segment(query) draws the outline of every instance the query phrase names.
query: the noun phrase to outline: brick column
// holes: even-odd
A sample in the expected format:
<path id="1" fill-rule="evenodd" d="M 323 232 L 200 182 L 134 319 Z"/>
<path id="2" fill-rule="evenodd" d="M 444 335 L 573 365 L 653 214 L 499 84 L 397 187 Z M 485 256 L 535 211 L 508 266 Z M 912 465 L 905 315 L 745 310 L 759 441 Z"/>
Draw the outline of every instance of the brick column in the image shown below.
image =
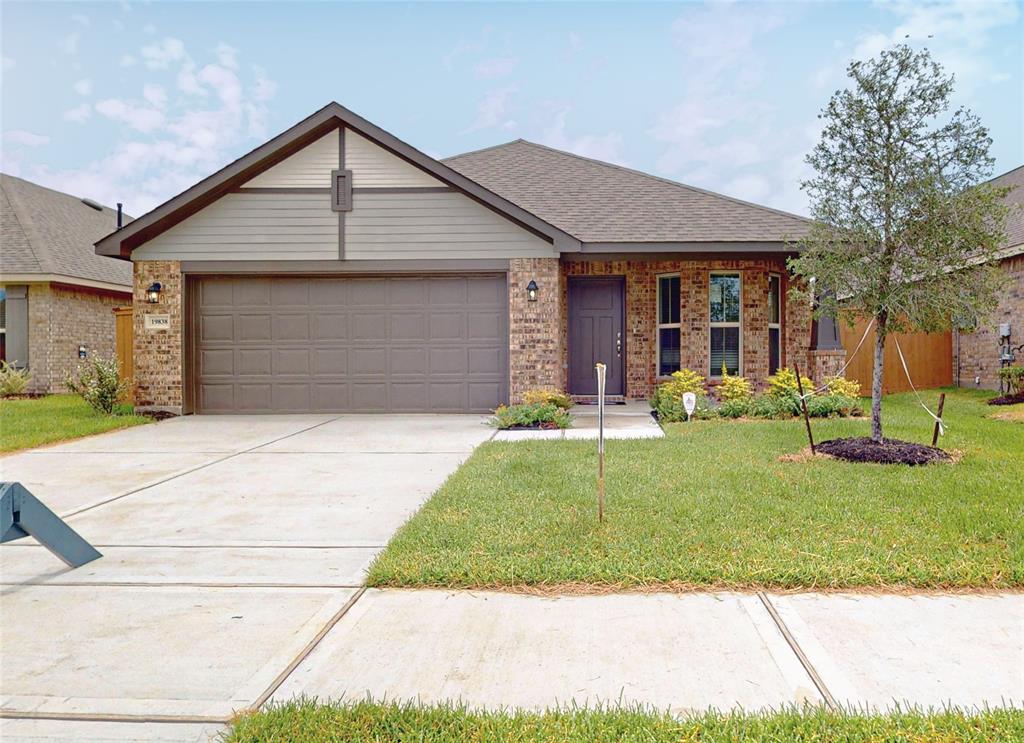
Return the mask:
<path id="1" fill-rule="evenodd" d="M 510 260 L 509 280 L 510 402 L 519 402 L 524 391 L 539 387 L 551 387 L 564 389 L 565 382 L 562 361 L 562 286 L 558 258 L 531 258 Z M 539 288 L 536 302 L 528 301 L 526 288 L 531 280 L 535 280 Z"/>
<path id="2" fill-rule="evenodd" d="M 166 410 L 181 414 L 183 402 L 182 376 L 183 366 L 183 278 L 178 261 L 139 261 L 134 264 L 133 322 L 134 340 L 133 344 L 135 401 L 136 408 Z M 168 315 L 170 324 L 168 329 L 152 330 L 145 329 L 145 315 Z M 155 281 L 162 285 L 159 304 L 148 304 L 146 290 Z"/>

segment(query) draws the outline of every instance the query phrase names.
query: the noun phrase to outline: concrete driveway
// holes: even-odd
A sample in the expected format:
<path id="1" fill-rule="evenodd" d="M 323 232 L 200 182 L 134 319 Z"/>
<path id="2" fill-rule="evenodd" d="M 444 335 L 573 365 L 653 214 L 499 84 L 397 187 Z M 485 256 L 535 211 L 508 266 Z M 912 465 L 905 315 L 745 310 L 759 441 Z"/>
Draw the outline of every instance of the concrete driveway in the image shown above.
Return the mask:
<path id="1" fill-rule="evenodd" d="M 347 416 L 302 415 L 181 418 L 0 458 L 1 479 L 20 481 L 102 551 L 105 557 L 72 572 L 31 538 L 0 547 L 0 609 L 3 619 L 0 690 L 4 737 L 102 738 L 116 720 L 118 735 L 177 739 L 202 738 L 219 727 L 215 721 L 267 697 L 295 662 L 336 620 L 361 587 L 368 564 L 394 533 L 492 431 L 479 416 Z"/>

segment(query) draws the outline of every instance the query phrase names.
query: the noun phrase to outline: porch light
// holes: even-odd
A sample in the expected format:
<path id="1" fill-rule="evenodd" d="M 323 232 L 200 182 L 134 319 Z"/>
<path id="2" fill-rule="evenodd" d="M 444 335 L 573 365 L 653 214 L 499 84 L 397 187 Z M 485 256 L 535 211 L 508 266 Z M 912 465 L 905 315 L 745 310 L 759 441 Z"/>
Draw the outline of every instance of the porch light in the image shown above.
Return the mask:
<path id="1" fill-rule="evenodd" d="M 531 279 L 526 288 L 528 296 L 528 301 L 536 301 L 539 288 L 535 280 Z"/>
<path id="2" fill-rule="evenodd" d="M 146 295 L 148 303 L 155 304 L 159 302 L 160 292 L 161 294 L 162 286 L 159 282 L 154 282 L 146 289 Z"/>

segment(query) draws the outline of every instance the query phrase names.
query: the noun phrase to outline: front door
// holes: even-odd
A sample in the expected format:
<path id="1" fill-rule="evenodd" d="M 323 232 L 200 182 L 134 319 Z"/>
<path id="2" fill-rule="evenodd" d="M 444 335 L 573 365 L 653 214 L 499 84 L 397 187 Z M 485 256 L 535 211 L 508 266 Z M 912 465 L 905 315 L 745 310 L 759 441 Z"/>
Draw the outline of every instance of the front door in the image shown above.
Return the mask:
<path id="1" fill-rule="evenodd" d="M 624 300 L 625 282 L 623 277 L 570 277 L 568 281 L 568 317 L 569 323 L 568 346 L 569 364 L 568 377 L 569 393 L 577 395 L 597 395 L 595 364 L 599 362 L 606 364 L 606 395 L 625 395 L 625 375 Z"/>

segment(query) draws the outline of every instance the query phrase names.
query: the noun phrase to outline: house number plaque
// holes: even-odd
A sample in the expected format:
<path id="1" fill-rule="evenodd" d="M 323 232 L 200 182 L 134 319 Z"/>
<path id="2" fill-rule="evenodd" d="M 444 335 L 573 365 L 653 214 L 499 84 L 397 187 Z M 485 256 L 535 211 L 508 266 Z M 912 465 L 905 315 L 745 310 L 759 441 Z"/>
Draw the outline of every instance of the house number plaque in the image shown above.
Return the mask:
<path id="1" fill-rule="evenodd" d="M 167 314 L 146 314 L 144 320 L 144 326 L 145 330 L 166 330 L 170 328 L 170 316 Z"/>

